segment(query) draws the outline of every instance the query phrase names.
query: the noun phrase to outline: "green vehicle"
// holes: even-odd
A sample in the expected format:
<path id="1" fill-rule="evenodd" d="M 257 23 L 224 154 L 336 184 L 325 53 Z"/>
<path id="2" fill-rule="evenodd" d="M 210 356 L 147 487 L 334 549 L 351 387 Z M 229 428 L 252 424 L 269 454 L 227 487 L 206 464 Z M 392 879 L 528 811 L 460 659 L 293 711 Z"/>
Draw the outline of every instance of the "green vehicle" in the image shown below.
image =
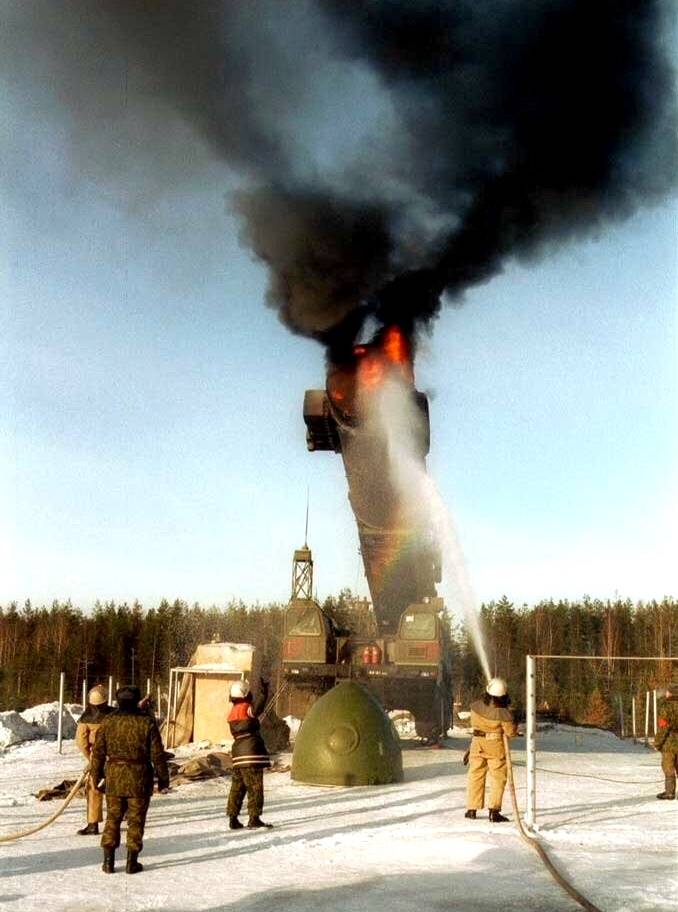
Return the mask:
<path id="1" fill-rule="evenodd" d="M 429 445 L 428 405 L 425 395 L 415 390 L 408 353 L 403 339 L 393 340 L 393 330 L 387 330 L 370 346 L 356 346 L 348 362 L 329 368 L 326 390 L 310 390 L 305 393 L 304 410 L 308 449 L 331 451 L 342 454 L 349 490 L 349 499 L 357 522 L 360 546 L 375 619 L 376 637 L 360 638 L 338 628 L 312 597 L 313 560 L 308 546 L 295 552 L 292 597 L 285 614 L 282 662 L 290 712 L 302 718 L 315 700 L 341 680 L 352 678 L 366 686 L 386 709 L 410 710 L 415 719 L 417 735 L 434 741 L 449 727 L 451 710 L 451 677 L 450 648 L 442 599 L 435 593 L 441 574 L 439 552 L 432 538 L 404 522 L 399 493 L 385 468 L 386 442 L 372 423 L 362 422 L 359 401 L 366 389 L 395 370 L 404 378 L 420 417 L 411 446 L 424 467 Z"/>

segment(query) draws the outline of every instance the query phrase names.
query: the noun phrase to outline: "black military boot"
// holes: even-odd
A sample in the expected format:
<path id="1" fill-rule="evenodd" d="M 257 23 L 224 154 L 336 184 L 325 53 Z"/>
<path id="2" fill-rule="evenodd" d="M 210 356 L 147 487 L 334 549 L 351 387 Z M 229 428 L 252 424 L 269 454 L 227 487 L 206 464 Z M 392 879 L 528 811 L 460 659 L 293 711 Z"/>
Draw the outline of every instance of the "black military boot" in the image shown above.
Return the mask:
<path id="1" fill-rule="evenodd" d="M 104 873 L 111 874 L 115 872 L 115 849 L 104 848 L 103 853 L 103 859 L 102 870 Z"/>
<path id="2" fill-rule="evenodd" d="M 238 830 L 244 828 L 243 824 L 239 820 L 237 816 L 229 816 L 229 828 L 232 830 Z"/>
<path id="3" fill-rule="evenodd" d="M 137 851 L 128 850 L 126 865 L 126 874 L 134 874 L 143 871 L 143 867 L 137 860 L 139 852 Z"/>
<path id="4" fill-rule="evenodd" d="M 258 828 L 272 828 L 273 825 L 269 823 L 265 823 L 259 816 L 254 816 L 249 818 L 247 828 L 253 829 Z"/>
<path id="5" fill-rule="evenodd" d="M 508 822 L 508 818 L 500 813 L 500 811 L 495 809 L 489 809 L 489 818 L 490 822 Z"/>
<path id="6" fill-rule="evenodd" d="M 77 835 L 98 835 L 99 833 L 98 825 L 95 821 L 94 823 L 89 823 L 83 828 L 77 831 Z"/>
<path id="7" fill-rule="evenodd" d="M 476 810 L 474 809 L 468 809 L 465 814 L 465 818 L 472 819 L 476 819 Z"/>
<path id="8" fill-rule="evenodd" d="M 676 780 L 672 777 L 665 776 L 665 787 L 664 791 L 656 796 L 658 800 L 674 800 L 676 793 Z"/>

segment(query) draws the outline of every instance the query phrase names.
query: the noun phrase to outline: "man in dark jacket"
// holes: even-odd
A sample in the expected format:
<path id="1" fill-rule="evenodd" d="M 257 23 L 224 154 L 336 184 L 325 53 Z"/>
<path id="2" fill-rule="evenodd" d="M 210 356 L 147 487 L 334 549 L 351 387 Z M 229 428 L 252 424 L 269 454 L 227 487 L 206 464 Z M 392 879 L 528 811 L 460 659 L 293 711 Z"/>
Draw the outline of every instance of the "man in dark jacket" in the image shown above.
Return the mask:
<path id="1" fill-rule="evenodd" d="M 137 873 L 143 869 L 136 859 L 143 846 L 143 837 L 146 815 L 153 789 L 153 777 L 154 767 L 158 778 L 158 789 L 164 792 L 169 786 L 169 774 L 159 730 L 154 720 L 137 707 L 141 696 L 138 688 L 128 686 L 117 690 L 118 709 L 104 720 L 97 734 L 91 758 L 91 773 L 97 783 L 105 779 L 107 817 L 101 842 L 104 852 L 103 872 L 114 873 L 115 850 L 120 845 L 120 827 L 123 817 L 127 812 L 127 873 Z"/>
<path id="2" fill-rule="evenodd" d="M 268 695 L 268 683 L 261 680 L 259 697 L 254 701 L 247 681 L 235 682 L 230 689 L 230 698 L 232 707 L 228 720 L 233 740 L 231 755 L 232 759 L 232 782 L 227 805 L 227 812 L 230 829 L 241 829 L 244 825 L 237 819 L 246 793 L 248 800 L 248 828 L 270 827 L 273 825 L 262 822 L 261 815 L 264 801 L 263 770 L 270 766 L 270 759 L 260 731 L 259 716 L 266 704 Z"/>
<path id="3" fill-rule="evenodd" d="M 655 748 L 662 753 L 662 768 L 665 778 L 665 788 L 663 792 L 658 794 L 657 798 L 661 800 L 673 800 L 676 796 L 676 775 L 678 771 L 678 684 L 671 683 L 666 689 L 665 698 L 658 707 L 658 731 L 654 741 Z"/>

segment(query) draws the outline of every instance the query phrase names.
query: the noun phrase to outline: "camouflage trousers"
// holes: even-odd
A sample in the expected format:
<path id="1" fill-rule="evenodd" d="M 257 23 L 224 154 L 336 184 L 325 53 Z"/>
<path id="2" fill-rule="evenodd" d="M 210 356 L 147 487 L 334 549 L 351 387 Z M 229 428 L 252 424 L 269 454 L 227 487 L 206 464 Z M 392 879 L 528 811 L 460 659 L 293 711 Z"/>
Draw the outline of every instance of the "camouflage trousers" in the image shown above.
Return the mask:
<path id="1" fill-rule="evenodd" d="M 247 809 L 249 817 L 261 816 L 264 802 L 263 773 L 263 768 L 252 768 L 242 767 L 233 769 L 231 786 L 227 804 L 227 817 L 237 817 L 241 810 L 245 794 L 247 794 Z"/>
<path id="2" fill-rule="evenodd" d="M 139 798 L 129 797 L 115 797 L 106 795 L 106 802 L 107 814 L 101 844 L 102 848 L 115 849 L 120 845 L 120 830 L 123 817 L 127 812 L 127 830 L 126 843 L 128 850 L 138 852 L 142 851 L 145 822 L 149 801 L 146 797 Z"/>
<path id="3" fill-rule="evenodd" d="M 663 751 L 661 755 L 662 761 L 662 767 L 665 777 L 665 784 L 666 792 L 675 796 L 676 790 L 676 774 L 678 771 L 678 752 L 672 751 Z"/>

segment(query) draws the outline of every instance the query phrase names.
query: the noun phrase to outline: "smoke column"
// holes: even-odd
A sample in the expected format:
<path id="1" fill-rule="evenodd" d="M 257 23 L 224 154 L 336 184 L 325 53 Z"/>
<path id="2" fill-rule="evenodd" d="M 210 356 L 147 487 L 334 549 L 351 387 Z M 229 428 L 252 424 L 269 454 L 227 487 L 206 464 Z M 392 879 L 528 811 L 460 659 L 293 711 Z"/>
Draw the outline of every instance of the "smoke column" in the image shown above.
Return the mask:
<path id="1" fill-rule="evenodd" d="M 378 390 L 363 397 L 363 406 L 370 421 L 386 442 L 391 478 L 399 493 L 408 521 L 425 535 L 431 530 L 442 555 L 446 603 L 460 608 L 486 680 L 491 678 L 488 658 L 480 623 L 478 604 L 470 582 L 464 558 L 452 519 L 434 482 L 427 472 L 420 455 L 416 453 L 414 441 L 421 437 L 419 429 L 422 418 L 406 385 L 395 378 L 389 378 Z"/>
<path id="2" fill-rule="evenodd" d="M 59 4 L 37 0 L 14 40 L 15 53 L 58 62 L 53 90 L 64 108 L 74 159 L 84 148 L 112 88 L 104 67 L 81 71 L 78 49 L 101 45 L 121 63 L 121 91 L 138 112 L 164 107 L 189 124 L 242 181 L 234 203 L 242 219 L 242 239 L 269 270 L 268 303 L 291 330 L 322 341 L 335 362 L 368 327 L 397 323 L 412 334 L 428 326 L 444 300 L 460 303 L 467 288 L 492 278 L 512 259 L 534 258 L 575 237 L 590 235 L 673 192 L 678 168 L 674 75 L 668 52 L 676 6 L 668 0 L 317 0 L 228 2 L 221 0 L 66 0 Z M 191 162 L 181 157 L 169 165 L 167 155 L 157 183 L 172 186 L 190 177 Z M 121 196 L 128 192 L 124 175 L 119 175 Z"/>

